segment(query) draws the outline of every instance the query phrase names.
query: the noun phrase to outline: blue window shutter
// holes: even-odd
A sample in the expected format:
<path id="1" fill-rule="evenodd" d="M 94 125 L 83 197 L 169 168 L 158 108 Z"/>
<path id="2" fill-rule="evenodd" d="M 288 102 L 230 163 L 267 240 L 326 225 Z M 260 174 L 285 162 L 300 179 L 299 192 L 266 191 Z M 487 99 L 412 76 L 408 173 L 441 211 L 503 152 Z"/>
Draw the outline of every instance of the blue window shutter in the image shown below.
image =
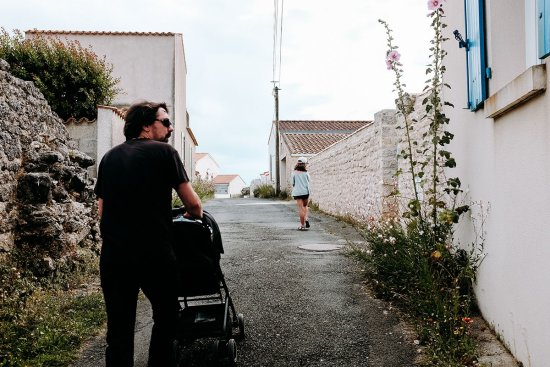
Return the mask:
<path id="1" fill-rule="evenodd" d="M 540 59 L 547 57 L 550 53 L 550 0 L 537 0 L 538 32 L 538 55 Z"/>
<path id="2" fill-rule="evenodd" d="M 476 111 L 487 97 L 486 59 L 485 43 L 484 4 L 484 0 L 465 0 L 466 34 L 466 38 L 468 43 L 467 56 L 468 92 L 468 105 L 471 111 Z"/>

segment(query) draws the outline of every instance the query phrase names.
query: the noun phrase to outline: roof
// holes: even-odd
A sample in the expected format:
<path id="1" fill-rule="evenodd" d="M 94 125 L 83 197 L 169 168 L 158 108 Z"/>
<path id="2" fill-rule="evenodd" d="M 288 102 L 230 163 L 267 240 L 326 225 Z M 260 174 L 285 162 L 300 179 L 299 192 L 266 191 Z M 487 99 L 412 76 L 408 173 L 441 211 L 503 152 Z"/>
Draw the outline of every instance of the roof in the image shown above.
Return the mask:
<path id="1" fill-rule="evenodd" d="M 213 178 L 213 183 L 216 184 L 228 184 L 234 180 L 235 178 L 240 177 L 238 174 L 227 174 L 223 175 L 218 175 Z"/>
<path id="2" fill-rule="evenodd" d="M 340 140 L 348 136 L 350 134 L 321 134 L 317 133 L 313 134 L 291 133 L 282 134 L 282 138 L 288 147 L 291 154 L 315 154 L 321 151 Z"/>
<path id="3" fill-rule="evenodd" d="M 43 30 L 33 29 L 25 31 L 25 34 L 48 35 L 105 35 L 126 36 L 130 35 L 135 36 L 173 36 L 177 34 L 172 32 L 143 32 L 105 31 L 79 31 L 57 30 Z"/>
<path id="4" fill-rule="evenodd" d="M 351 133 L 364 126 L 372 122 L 370 121 L 364 121 L 328 120 L 324 121 L 314 120 L 281 120 L 279 123 L 279 131 L 282 133 L 290 131 L 296 132 L 313 133 Z"/>
<path id="5" fill-rule="evenodd" d="M 209 154 L 207 153 L 200 153 L 196 152 L 195 151 L 194 156 L 195 161 L 197 161 L 207 156 Z"/>
<path id="6" fill-rule="evenodd" d="M 187 127 L 186 129 L 193 142 L 195 146 L 198 146 L 198 143 L 196 138 L 190 127 Z"/>
<path id="7" fill-rule="evenodd" d="M 297 155 L 312 155 L 316 154 L 360 129 L 372 123 L 372 121 L 344 120 L 327 120 L 323 121 L 315 120 L 283 120 L 279 122 L 279 128 L 283 141 L 289 149 L 290 154 Z"/>

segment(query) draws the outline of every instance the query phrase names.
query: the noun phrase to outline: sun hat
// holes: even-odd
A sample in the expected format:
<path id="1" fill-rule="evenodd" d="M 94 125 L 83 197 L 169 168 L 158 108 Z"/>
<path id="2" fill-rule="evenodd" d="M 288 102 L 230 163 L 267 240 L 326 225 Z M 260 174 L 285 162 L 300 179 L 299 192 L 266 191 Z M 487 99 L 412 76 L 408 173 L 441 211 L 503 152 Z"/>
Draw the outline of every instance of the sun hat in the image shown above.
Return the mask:
<path id="1" fill-rule="evenodd" d="M 298 163 L 308 164 L 307 163 L 307 158 L 303 157 L 299 157 L 298 159 Z"/>

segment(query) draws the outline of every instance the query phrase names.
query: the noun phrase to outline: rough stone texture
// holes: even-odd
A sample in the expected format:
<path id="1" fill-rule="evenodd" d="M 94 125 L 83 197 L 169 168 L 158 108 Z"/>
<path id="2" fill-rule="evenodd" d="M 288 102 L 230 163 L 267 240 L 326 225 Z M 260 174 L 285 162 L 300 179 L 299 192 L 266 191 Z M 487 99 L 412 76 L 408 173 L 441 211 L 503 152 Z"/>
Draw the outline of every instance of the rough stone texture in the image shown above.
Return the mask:
<path id="1" fill-rule="evenodd" d="M 50 274 L 64 266 L 72 266 L 84 256 L 96 253 L 99 241 L 97 211 L 93 189 L 93 182 L 88 178 L 86 168 L 94 164 L 93 159 L 74 149 L 62 120 L 53 113 L 40 91 L 30 82 L 18 79 L 9 74 L 9 66 L 4 60 L 0 60 L 0 262 L 11 256 L 38 275 Z"/>
<path id="2" fill-rule="evenodd" d="M 310 159 L 308 168 L 311 178 L 311 200 L 318 204 L 321 210 L 338 215 L 348 215 L 358 220 L 365 220 L 370 216 L 378 216 L 387 212 L 392 207 L 386 196 L 393 190 L 397 165 L 396 145 L 397 147 L 396 115 L 395 110 L 383 110 L 375 114 L 374 122 L 319 153 Z"/>

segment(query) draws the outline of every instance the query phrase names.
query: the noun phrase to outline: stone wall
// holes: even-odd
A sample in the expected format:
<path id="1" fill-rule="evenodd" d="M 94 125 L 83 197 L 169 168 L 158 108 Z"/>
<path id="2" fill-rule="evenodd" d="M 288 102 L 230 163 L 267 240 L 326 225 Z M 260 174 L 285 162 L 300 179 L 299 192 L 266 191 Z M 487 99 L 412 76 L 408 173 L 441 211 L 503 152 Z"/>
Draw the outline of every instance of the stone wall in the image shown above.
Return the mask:
<path id="1" fill-rule="evenodd" d="M 360 221 L 366 220 L 370 216 L 379 216 L 392 208 L 386 197 L 394 188 L 395 175 L 397 168 L 397 142 L 396 117 L 395 110 L 383 110 L 375 114 L 373 123 L 364 127 L 348 137 L 331 146 L 310 159 L 308 168 L 311 178 L 311 200 L 317 204 L 324 211 L 338 215 L 348 215 Z"/>
<path id="2" fill-rule="evenodd" d="M 350 216 L 359 221 L 364 221 L 371 216 L 377 217 L 396 212 L 397 207 L 405 205 L 415 196 L 408 161 L 400 158 L 398 153 L 407 148 L 404 128 L 405 124 L 403 115 L 394 110 L 383 110 L 375 114 L 373 123 L 361 129 L 309 159 L 309 170 L 311 178 L 311 198 L 323 211 L 340 216 Z M 412 148 L 417 155 L 415 159 L 420 161 L 417 150 L 422 148 L 421 143 L 423 136 L 429 129 L 429 120 L 425 118 L 425 107 L 422 103 L 429 93 L 409 96 L 407 103 L 412 104 L 413 110 L 409 117 L 414 126 L 410 137 L 420 143 Z M 424 199 L 423 190 L 430 186 L 431 172 L 428 166 L 425 170 L 426 175 L 422 181 L 416 183 L 420 201 Z M 399 190 L 399 196 L 387 198 L 393 190 Z M 399 169 L 401 174 L 395 175 Z M 445 177 L 440 177 L 442 183 Z"/>
<path id="3" fill-rule="evenodd" d="M 67 266 L 73 266 L 85 256 L 97 253 L 99 243 L 97 209 L 93 192 L 93 183 L 88 177 L 86 168 L 94 164 L 94 159 L 73 148 L 64 124 L 50 108 L 40 91 L 32 83 L 15 78 L 9 72 L 9 65 L 0 59 L 0 262 L 15 261 L 22 267 L 26 267 L 38 275 L 50 274 Z"/>

